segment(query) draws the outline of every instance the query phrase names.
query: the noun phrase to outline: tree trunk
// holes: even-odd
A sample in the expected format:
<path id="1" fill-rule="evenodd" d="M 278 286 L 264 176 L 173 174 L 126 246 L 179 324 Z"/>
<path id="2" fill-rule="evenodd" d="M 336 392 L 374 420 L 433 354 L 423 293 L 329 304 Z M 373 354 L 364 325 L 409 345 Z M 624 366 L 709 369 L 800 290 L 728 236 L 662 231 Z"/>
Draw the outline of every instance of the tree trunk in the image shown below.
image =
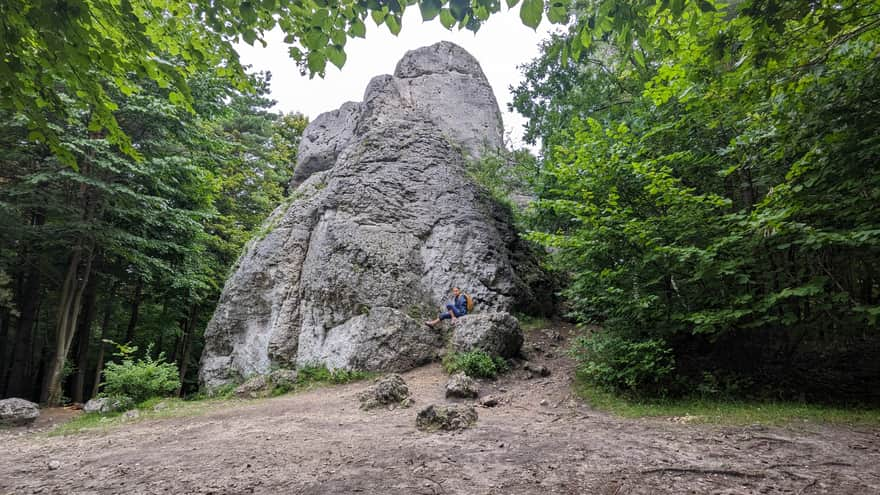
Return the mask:
<path id="1" fill-rule="evenodd" d="M 180 381 L 180 386 L 177 393 L 180 397 L 183 391 L 184 381 L 188 368 L 190 350 L 195 322 L 197 316 L 198 304 L 193 303 L 191 307 L 189 317 L 184 326 L 184 333 L 181 340 L 178 365 Z"/>
<path id="2" fill-rule="evenodd" d="M 81 241 L 70 257 L 64 283 L 62 287 L 56 319 L 54 354 L 48 366 L 40 401 L 50 406 L 58 405 L 61 400 L 61 383 L 63 376 L 64 364 L 74 336 L 79 313 L 82 307 L 82 297 L 90 275 L 92 258 L 92 246 L 85 246 L 86 242 Z"/>
<path id="3" fill-rule="evenodd" d="M 142 294 L 143 282 L 139 279 L 136 285 L 132 301 L 130 317 L 125 336 L 125 340 L 124 343 L 129 344 L 133 343 L 136 328 L 139 316 L 139 308 L 142 301 Z"/>
<path id="4" fill-rule="evenodd" d="M 95 314 L 95 305 L 97 297 L 97 277 L 91 277 L 86 289 L 82 308 L 83 314 L 78 323 L 76 334 L 77 343 L 76 350 L 76 371 L 71 392 L 71 398 L 74 403 L 84 403 L 84 391 L 88 362 L 88 357 L 91 340 L 91 329 Z"/>
<path id="5" fill-rule="evenodd" d="M 115 281 L 109 292 L 108 298 L 105 305 L 101 323 L 100 332 L 97 337 L 99 344 L 99 349 L 96 361 L 95 375 L 90 398 L 98 395 L 101 382 L 101 376 L 103 369 L 105 348 L 107 344 L 102 340 L 109 336 L 108 330 L 110 319 L 112 314 L 113 302 L 116 293 L 117 283 Z"/>

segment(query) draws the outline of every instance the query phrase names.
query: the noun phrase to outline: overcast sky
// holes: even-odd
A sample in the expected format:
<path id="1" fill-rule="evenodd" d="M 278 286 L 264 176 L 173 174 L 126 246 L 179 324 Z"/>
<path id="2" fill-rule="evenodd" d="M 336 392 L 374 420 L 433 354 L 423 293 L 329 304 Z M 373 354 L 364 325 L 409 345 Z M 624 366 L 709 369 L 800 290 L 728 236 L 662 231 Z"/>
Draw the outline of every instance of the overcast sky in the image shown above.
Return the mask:
<path id="1" fill-rule="evenodd" d="M 517 85 L 522 76 L 517 66 L 528 62 L 538 55 L 538 44 L 552 30 L 545 19 L 536 32 L 521 23 L 517 9 L 499 12 L 491 17 L 476 34 L 466 30 L 449 31 L 443 28 L 438 19 L 422 23 L 418 7 L 412 6 L 404 15 L 402 30 L 397 37 L 390 34 L 386 26 L 377 27 L 369 18 L 366 22 L 367 34 L 365 39 L 350 39 L 345 48 L 349 58 L 341 71 L 328 62 L 326 77 L 309 80 L 308 76 L 300 76 L 296 63 L 288 56 L 287 47 L 283 42 L 284 35 L 277 29 L 266 34 L 268 46 L 264 49 L 257 43 L 255 48 L 245 44 L 236 45 L 243 64 L 250 65 L 257 71 L 272 71 L 272 98 L 277 101 L 276 110 L 288 112 L 299 111 L 313 119 L 321 113 L 335 109 L 347 101 L 361 101 L 368 82 L 373 76 L 393 73 L 396 63 L 407 51 L 443 40 L 451 41 L 463 47 L 478 59 L 492 86 L 502 111 L 506 130 L 512 136 L 515 146 L 521 143 L 523 118 L 519 114 L 509 112 L 506 107 L 512 98 L 509 87 Z"/>

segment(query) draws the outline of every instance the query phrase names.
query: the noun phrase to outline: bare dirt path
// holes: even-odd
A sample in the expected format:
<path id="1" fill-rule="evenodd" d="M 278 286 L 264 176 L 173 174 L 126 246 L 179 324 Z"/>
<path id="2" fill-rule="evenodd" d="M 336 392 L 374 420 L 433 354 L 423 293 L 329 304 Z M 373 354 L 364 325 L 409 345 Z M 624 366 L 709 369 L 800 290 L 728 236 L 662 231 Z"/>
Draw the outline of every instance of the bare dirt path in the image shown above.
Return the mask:
<path id="1" fill-rule="evenodd" d="M 499 407 L 478 408 L 478 426 L 460 433 L 423 433 L 414 428 L 415 413 L 426 404 L 442 402 L 446 377 L 436 364 L 404 374 L 416 401 L 414 408 L 360 412 L 355 395 L 369 384 L 357 383 L 255 402 L 233 402 L 200 416 L 135 422 L 107 431 L 55 437 L 13 430 L 0 431 L 0 493 L 36 493 L 157 494 L 161 493 L 432 494 L 596 494 L 701 493 L 880 494 L 880 429 L 809 424 L 785 427 L 723 427 L 656 420 L 624 420 L 594 411 L 572 396 L 570 382 L 572 363 L 561 353 L 561 345 L 544 332 L 533 332 L 529 338 L 546 352 L 533 354 L 533 361 L 552 370 L 551 377 L 525 379 L 525 371 L 516 371 L 496 382 L 483 382 L 481 392 L 502 398 Z M 58 469 L 47 468 L 52 460 L 61 461 Z"/>

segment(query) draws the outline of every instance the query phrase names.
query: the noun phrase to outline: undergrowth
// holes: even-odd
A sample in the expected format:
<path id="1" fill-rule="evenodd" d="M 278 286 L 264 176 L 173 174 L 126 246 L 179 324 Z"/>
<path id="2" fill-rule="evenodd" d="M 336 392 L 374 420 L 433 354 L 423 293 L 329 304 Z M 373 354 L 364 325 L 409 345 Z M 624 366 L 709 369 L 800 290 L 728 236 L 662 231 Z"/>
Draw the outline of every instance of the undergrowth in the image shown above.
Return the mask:
<path id="1" fill-rule="evenodd" d="M 494 378 L 498 375 L 505 372 L 509 369 L 508 363 L 502 358 L 496 356 L 492 356 L 480 350 L 466 352 L 453 352 L 449 353 L 443 358 L 442 363 L 443 368 L 449 375 L 458 372 L 462 372 L 471 377 L 476 378 Z"/>

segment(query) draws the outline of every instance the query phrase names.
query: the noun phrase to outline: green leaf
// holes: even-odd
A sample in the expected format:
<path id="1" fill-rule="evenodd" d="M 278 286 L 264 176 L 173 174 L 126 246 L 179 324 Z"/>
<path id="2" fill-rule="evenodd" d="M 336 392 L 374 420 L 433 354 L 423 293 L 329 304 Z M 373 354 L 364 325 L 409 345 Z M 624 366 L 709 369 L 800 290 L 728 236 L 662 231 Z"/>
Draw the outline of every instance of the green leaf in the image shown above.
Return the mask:
<path id="1" fill-rule="evenodd" d="M 456 24 L 456 19 L 452 15 L 448 8 L 443 8 L 440 12 L 440 22 L 445 28 L 450 29 Z"/>
<path id="2" fill-rule="evenodd" d="M 698 6 L 701 11 L 705 13 L 712 12 L 716 10 L 715 6 L 713 4 L 706 0 L 699 0 L 698 2 Z"/>
<path id="3" fill-rule="evenodd" d="M 419 6 L 422 18 L 425 22 L 433 19 L 439 14 L 442 7 L 441 0 L 424 0 L 419 2 Z"/>
<path id="4" fill-rule="evenodd" d="M 544 4 L 543 0 L 524 0 L 520 9 L 520 18 L 525 25 L 536 30 L 543 16 L 543 12 Z"/>
<path id="5" fill-rule="evenodd" d="M 519 2 L 519 0 L 506 0 L 506 1 L 508 8 L 512 8 L 518 4 Z"/>
<path id="6" fill-rule="evenodd" d="M 548 11 L 547 16 L 548 20 L 552 23 L 557 24 L 562 24 L 567 22 L 569 18 L 568 8 L 565 4 L 559 1 L 554 1 L 551 5 Z"/>
<path id="7" fill-rule="evenodd" d="M 394 15 L 388 15 L 385 21 L 388 28 L 390 32 L 394 35 L 398 35 L 401 29 L 401 23 L 400 18 Z"/>
<path id="8" fill-rule="evenodd" d="M 457 21 L 462 21 L 468 13 L 470 6 L 469 0 L 450 0 L 449 5 L 449 10 L 453 17 Z"/>
<path id="9" fill-rule="evenodd" d="M 322 74 L 325 70 L 327 59 L 323 54 L 317 51 L 313 51 L 308 54 L 307 63 L 309 71 L 313 74 Z"/>
<path id="10" fill-rule="evenodd" d="M 377 26 L 381 25 L 385 20 L 387 13 L 381 10 L 375 10 L 371 12 L 371 16 Z"/>
<path id="11" fill-rule="evenodd" d="M 366 33 L 366 28 L 364 23 L 360 19 L 356 19 L 352 21 L 351 26 L 349 32 L 354 37 L 364 38 Z"/>
<path id="12" fill-rule="evenodd" d="M 347 57 L 342 47 L 337 45 L 327 47 L 327 59 L 337 67 L 341 69 L 345 63 Z"/>

